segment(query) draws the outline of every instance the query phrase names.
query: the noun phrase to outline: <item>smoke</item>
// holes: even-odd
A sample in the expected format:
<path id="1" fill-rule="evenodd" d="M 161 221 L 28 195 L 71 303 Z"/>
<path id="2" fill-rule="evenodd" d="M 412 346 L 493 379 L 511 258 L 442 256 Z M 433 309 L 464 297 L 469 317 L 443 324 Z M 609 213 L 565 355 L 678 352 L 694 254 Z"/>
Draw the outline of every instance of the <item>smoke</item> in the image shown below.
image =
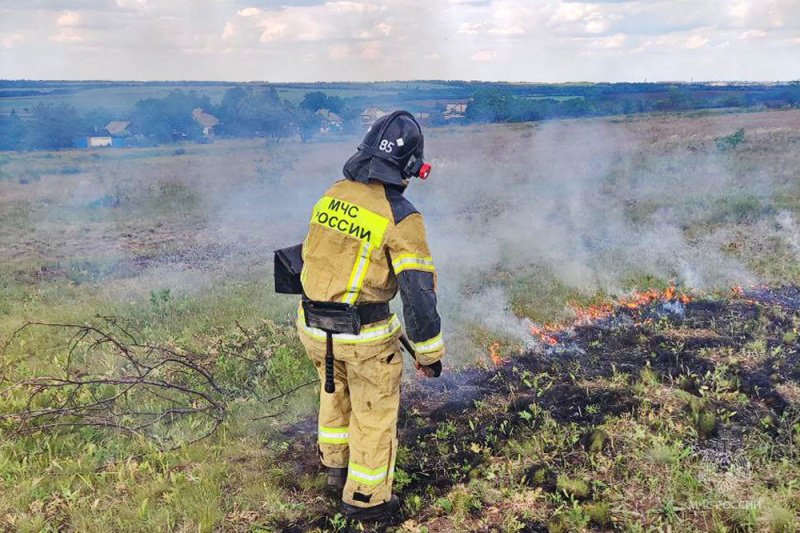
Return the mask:
<path id="1" fill-rule="evenodd" d="M 687 288 L 705 289 L 753 283 L 757 278 L 720 246 L 724 231 L 754 211 L 771 193 L 769 179 L 742 180 L 730 171 L 729 163 L 708 139 L 665 139 L 646 133 L 647 121 L 614 124 L 608 121 L 565 121 L 545 124 L 501 125 L 452 128 L 427 132 L 426 151 L 435 169 L 430 180 L 413 182 L 406 195 L 423 214 L 438 273 L 440 308 L 449 345 L 466 360 L 485 349 L 489 336 L 528 341 L 529 322 L 520 311 L 521 294 L 529 312 L 549 305 L 546 316 L 573 295 L 618 294 L 656 282 L 675 282 Z M 138 275 L 139 288 L 129 275 L 123 298 L 165 287 L 191 294 L 210 289 L 218 279 L 269 275 L 272 250 L 302 241 L 314 203 L 334 181 L 341 178 L 341 165 L 352 153 L 359 139 L 301 143 L 223 142 L 145 157 L 137 152 L 113 152 L 80 176 L 79 186 L 65 194 L 50 190 L 49 195 L 68 199 L 63 207 L 40 217 L 39 234 L 64 242 L 64 255 L 89 256 L 100 250 L 126 266 L 140 248 L 155 257 L 139 263 L 148 267 Z M 797 225 L 786 213 L 777 220 L 791 246 L 800 251 Z M 60 178 L 67 185 L 71 175 Z"/>
<path id="2" fill-rule="evenodd" d="M 497 127 L 481 133 L 469 130 L 433 136 L 428 144 L 436 172 L 428 184 L 414 183 L 408 194 L 424 215 L 439 275 L 444 323 L 462 339 L 475 326 L 526 340 L 527 324 L 512 313 L 507 281 L 529 273 L 551 279 L 566 290 L 588 295 L 596 293 L 620 294 L 647 280 L 678 283 L 686 288 L 707 289 L 755 282 L 755 277 L 738 261 L 723 253 L 715 241 L 689 235 L 690 228 L 712 217 L 714 203 L 733 194 L 763 194 L 758 183 L 742 189 L 713 152 L 698 154 L 685 148 L 644 142 L 626 127 L 600 122 L 561 122 L 537 126 Z"/>

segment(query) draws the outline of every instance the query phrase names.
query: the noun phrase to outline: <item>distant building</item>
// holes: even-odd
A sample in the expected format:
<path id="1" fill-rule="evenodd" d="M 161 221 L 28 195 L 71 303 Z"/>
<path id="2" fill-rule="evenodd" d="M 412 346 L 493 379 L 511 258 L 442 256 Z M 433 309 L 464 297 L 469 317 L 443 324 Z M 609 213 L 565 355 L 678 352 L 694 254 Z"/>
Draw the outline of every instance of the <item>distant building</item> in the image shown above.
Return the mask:
<path id="1" fill-rule="evenodd" d="M 111 137 L 127 137 L 132 135 L 129 129 L 130 121 L 112 121 L 108 123 L 105 129 Z"/>
<path id="2" fill-rule="evenodd" d="M 343 126 L 343 121 L 341 117 L 327 109 L 319 109 L 316 113 L 320 118 L 320 133 L 334 133 L 340 131 Z"/>
<path id="3" fill-rule="evenodd" d="M 468 103 L 466 102 L 453 102 L 445 105 L 445 109 L 442 117 L 446 120 L 453 120 L 462 119 L 466 118 L 466 114 Z"/>
<path id="4" fill-rule="evenodd" d="M 215 127 L 219 124 L 219 120 L 211 114 L 204 112 L 202 108 L 193 109 L 192 115 L 194 119 L 203 129 L 203 133 L 205 137 L 212 137 L 215 133 Z"/>
<path id="5" fill-rule="evenodd" d="M 379 108 L 375 107 L 369 107 L 361 113 L 361 120 L 364 127 L 368 127 L 372 125 L 375 121 L 384 116 L 388 114 Z"/>
<path id="6" fill-rule="evenodd" d="M 93 137 L 88 137 L 88 147 L 90 148 L 109 147 L 113 145 L 113 141 L 112 137 L 108 136 L 97 136 Z"/>

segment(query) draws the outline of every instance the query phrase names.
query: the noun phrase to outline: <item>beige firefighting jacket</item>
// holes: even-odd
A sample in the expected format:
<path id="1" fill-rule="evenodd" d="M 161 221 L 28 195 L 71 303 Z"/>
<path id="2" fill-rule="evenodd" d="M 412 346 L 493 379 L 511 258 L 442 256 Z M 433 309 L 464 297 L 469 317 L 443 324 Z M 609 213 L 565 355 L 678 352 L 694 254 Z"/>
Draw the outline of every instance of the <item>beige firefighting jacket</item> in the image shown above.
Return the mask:
<path id="1" fill-rule="evenodd" d="M 343 179 L 333 185 L 318 202 L 314 208 L 302 251 L 304 264 L 301 277 L 304 293 L 311 300 L 358 304 L 390 301 L 400 289 L 407 335 L 415 348 L 419 363 L 428 365 L 440 360 L 444 354 L 440 317 L 436 308 L 436 273 L 427 242 L 422 215 L 403 196 L 400 188 L 374 181 L 367 184 Z M 394 347 L 401 333 L 401 325 L 396 315 L 392 315 L 389 319 L 363 326 L 360 335 L 334 334 L 336 358 L 340 360 L 363 360 L 385 352 L 388 346 Z M 301 305 L 297 323 L 303 344 L 316 344 L 319 349 L 324 350 L 325 335 L 324 331 L 306 326 Z"/>

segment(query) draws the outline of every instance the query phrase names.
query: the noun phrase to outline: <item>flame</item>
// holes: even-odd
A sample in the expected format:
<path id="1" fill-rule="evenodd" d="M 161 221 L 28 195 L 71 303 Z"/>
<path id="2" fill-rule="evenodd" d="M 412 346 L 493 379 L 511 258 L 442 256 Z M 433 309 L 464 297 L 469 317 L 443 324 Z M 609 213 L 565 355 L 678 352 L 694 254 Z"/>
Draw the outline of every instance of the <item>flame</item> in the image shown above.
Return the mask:
<path id="1" fill-rule="evenodd" d="M 556 326 L 546 325 L 540 327 L 538 326 L 532 325 L 530 329 L 531 334 L 535 337 L 539 339 L 543 342 L 550 345 L 550 346 L 554 346 L 558 344 L 558 340 L 550 334 L 556 332 L 560 330 L 560 328 Z"/>
<path id="2" fill-rule="evenodd" d="M 495 366 L 499 366 L 504 363 L 502 359 L 498 353 L 498 350 L 501 346 L 499 342 L 495 342 L 489 347 L 490 353 L 491 358 Z"/>

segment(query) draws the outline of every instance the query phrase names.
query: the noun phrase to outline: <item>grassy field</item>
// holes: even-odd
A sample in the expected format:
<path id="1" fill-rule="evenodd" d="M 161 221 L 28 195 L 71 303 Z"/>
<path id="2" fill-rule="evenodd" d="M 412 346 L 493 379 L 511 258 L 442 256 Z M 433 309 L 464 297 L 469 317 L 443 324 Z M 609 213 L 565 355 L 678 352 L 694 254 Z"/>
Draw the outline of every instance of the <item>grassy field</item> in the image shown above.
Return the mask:
<path id="1" fill-rule="evenodd" d="M 387 528 L 398 531 L 630 531 L 794 532 L 800 528 L 800 379 L 797 350 L 800 297 L 782 284 L 800 284 L 800 111 L 716 115 L 700 113 L 431 130 L 425 144 L 436 174 L 407 193 L 425 217 L 441 284 L 440 299 L 449 350 L 446 379 L 426 383 L 407 371 L 396 486 L 404 500 L 403 517 Z M 313 415 L 318 387 L 292 328 L 294 299 L 272 294 L 271 250 L 302 240 L 309 211 L 359 142 L 355 139 L 297 142 L 232 141 L 142 149 L 0 154 L 0 529 L 13 531 L 348 531 L 316 465 Z M 577 308 L 622 299 L 632 291 L 676 285 L 694 298 L 689 304 L 663 297 L 634 310 L 620 305 L 604 318 L 573 328 Z M 532 325 L 554 327 L 547 339 L 529 334 Z M 505 362 L 496 367 L 487 356 L 492 346 Z M 758 292 L 750 285 L 776 287 Z"/>

